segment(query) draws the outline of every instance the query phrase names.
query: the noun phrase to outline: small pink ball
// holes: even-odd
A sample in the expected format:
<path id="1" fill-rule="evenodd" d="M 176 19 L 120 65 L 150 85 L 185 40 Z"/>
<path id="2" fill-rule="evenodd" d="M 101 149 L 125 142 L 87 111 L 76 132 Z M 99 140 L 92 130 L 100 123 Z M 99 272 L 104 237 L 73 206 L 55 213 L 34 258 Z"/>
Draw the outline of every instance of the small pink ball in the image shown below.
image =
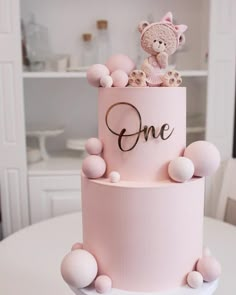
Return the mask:
<path id="1" fill-rule="evenodd" d="M 85 175 L 89 178 L 95 179 L 103 176 L 106 170 L 106 164 L 104 160 L 100 157 L 96 155 L 91 155 L 87 157 L 86 157 L 83 162 L 82 165 L 82 170 Z"/>
<path id="2" fill-rule="evenodd" d="M 119 182 L 120 180 L 120 176 L 119 172 L 113 171 L 109 174 L 109 176 L 110 182 L 115 183 Z"/>
<path id="3" fill-rule="evenodd" d="M 78 249 L 71 252 L 65 256 L 62 262 L 61 267 L 61 273 L 63 278 L 66 282 L 69 285 L 75 288 L 84 288 L 88 286 L 93 282 L 97 275 L 98 269 L 97 263 L 96 260 L 93 255 L 88 252 L 88 251 L 80 249 Z"/>
<path id="4" fill-rule="evenodd" d="M 105 275 L 100 275 L 100 277 L 99 275 L 95 281 L 95 288 L 98 293 L 106 293 L 110 291 L 112 287 L 112 282 L 110 278 L 111 277 L 109 277 Z"/>
<path id="5" fill-rule="evenodd" d="M 109 75 L 109 71 L 107 67 L 105 65 L 99 64 L 93 64 L 87 71 L 87 79 L 89 83 L 93 86 L 98 87 L 100 86 L 100 81 L 103 76 Z"/>
<path id="6" fill-rule="evenodd" d="M 131 58 L 130 58 L 126 55 L 121 54 L 117 54 L 112 56 L 107 60 L 106 65 L 110 72 L 113 72 L 117 70 L 122 70 L 128 74 L 133 70 L 135 69 L 135 64 Z"/>
<path id="7" fill-rule="evenodd" d="M 97 138 L 90 138 L 90 140 L 89 138 L 85 144 L 85 148 L 88 154 L 93 155 L 98 155 L 102 152 L 103 146 L 102 142 Z"/>
<path id="8" fill-rule="evenodd" d="M 83 244 L 81 243 L 76 243 L 72 246 L 71 251 L 73 251 L 79 249 L 83 249 Z"/>
<path id="9" fill-rule="evenodd" d="M 100 80 L 100 85 L 105 88 L 109 88 L 112 87 L 113 83 L 113 80 L 111 76 L 110 75 L 107 75 L 103 76 Z"/>
<path id="10" fill-rule="evenodd" d="M 221 272 L 221 266 L 219 262 L 212 256 L 205 256 L 201 258 L 200 258 L 197 263 L 197 271 L 198 271 L 202 274 L 204 281 L 209 282 L 211 282 L 215 280 L 220 276 Z"/>
<path id="11" fill-rule="evenodd" d="M 129 78 L 128 77 L 127 73 L 122 70 L 117 70 L 113 72 L 112 72 L 111 76 L 113 80 L 113 86 L 116 87 L 125 87 L 128 83 Z"/>
<path id="12" fill-rule="evenodd" d="M 185 149 L 184 156 L 190 159 L 193 163 L 195 168 L 194 173 L 195 176 L 204 177 L 204 176 L 208 176 L 212 174 L 216 171 L 220 164 L 220 154 L 217 148 L 213 144 L 206 141 L 197 141 L 191 144 Z"/>
<path id="13" fill-rule="evenodd" d="M 193 271 L 189 273 L 187 277 L 187 282 L 190 287 L 195 289 L 200 288 L 203 284 L 203 278 L 201 274 L 202 273 L 200 273 L 196 271 Z"/>
<path id="14" fill-rule="evenodd" d="M 178 157 L 170 162 L 168 166 L 168 173 L 171 179 L 172 179 L 177 182 L 184 182 L 192 178 L 194 170 L 194 167 L 192 161 L 187 158 L 183 157 Z"/>

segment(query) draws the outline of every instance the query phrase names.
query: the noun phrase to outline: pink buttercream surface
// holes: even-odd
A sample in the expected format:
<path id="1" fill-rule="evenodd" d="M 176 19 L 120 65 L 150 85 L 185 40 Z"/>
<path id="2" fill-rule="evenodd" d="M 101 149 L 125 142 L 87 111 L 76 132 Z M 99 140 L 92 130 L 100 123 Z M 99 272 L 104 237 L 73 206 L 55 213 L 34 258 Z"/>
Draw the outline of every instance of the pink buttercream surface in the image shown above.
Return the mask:
<path id="1" fill-rule="evenodd" d="M 98 123 L 99 135 L 99 139 L 103 142 L 104 148 L 102 155 L 106 162 L 107 166 L 106 177 L 112 171 L 116 171 L 120 173 L 122 180 L 147 181 L 156 181 L 168 179 L 167 167 L 170 161 L 183 154 L 186 143 L 186 89 L 182 87 L 145 87 L 141 88 L 137 87 L 127 87 L 125 88 L 103 88 L 99 89 L 99 119 Z M 159 138 L 153 138 L 150 133 L 148 140 L 146 142 L 142 132 L 136 146 L 132 150 L 125 152 L 120 150 L 118 143 L 118 136 L 112 133 L 108 128 L 105 121 L 107 110 L 116 103 L 128 103 L 133 105 L 139 112 L 142 120 L 141 127 L 148 126 L 154 126 L 157 132 L 163 124 L 169 124 L 169 129 L 166 133 L 167 136 L 173 128 L 173 134 L 166 140 Z M 122 104 L 117 106 L 110 111 L 108 118 L 109 127 L 118 134 L 123 128 L 127 129 L 126 133 L 131 134 L 135 133 L 139 128 L 140 121 L 137 112 L 130 106 Z M 136 136 L 130 136 L 122 139 L 123 148 L 129 149 L 135 142 Z"/>
<path id="2" fill-rule="evenodd" d="M 149 292 L 166 290 L 186 284 L 186 276 L 195 266 L 202 253 L 202 233 L 204 198 L 204 178 L 197 178 L 185 183 L 174 183 L 166 181 L 150 185 L 144 184 L 137 185 L 133 182 L 123 182 L 116 184 L 108 184 L 106 180 L 90 180 L 82 176 L 83 243 L 85 248 L 95 256 L 98 262 L 99 274 L 105 274 L 111 277 L 114 288 L 132 291 Z"/>

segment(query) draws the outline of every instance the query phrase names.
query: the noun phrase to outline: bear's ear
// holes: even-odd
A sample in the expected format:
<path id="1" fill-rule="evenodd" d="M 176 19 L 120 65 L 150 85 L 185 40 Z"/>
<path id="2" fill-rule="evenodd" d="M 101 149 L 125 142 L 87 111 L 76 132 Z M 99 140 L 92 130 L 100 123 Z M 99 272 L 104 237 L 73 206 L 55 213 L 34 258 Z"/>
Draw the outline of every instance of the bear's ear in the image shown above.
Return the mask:
<path id="1" fill-rule="evenodd" d="M 185 43 L 185 35 L 183 34 L 182 33 L 179 37 L 179 48 L 181 48 Z"/>
<path id="2" fill-rule="evenodd" d="M 173 21 L 173 16 L 171 12 L 166 13 L 162 18 L 161 21 L 167 21 L 172 23 Z"/>
<path id="3" fill-rule="evenodd" d="M 138 28 L 139 32 L 142 33 L 142 32 L 149 24 L 149 22 L 145 21 L 143 21 L 139 23 Z"/>
<path id="4" fill-rule="evenodd" d="M 179 35 L 180 35 L 186 31 L 188 27 L 186 25 L 180 24 L 182 25 L 175 25 L 175 28 Z"/>

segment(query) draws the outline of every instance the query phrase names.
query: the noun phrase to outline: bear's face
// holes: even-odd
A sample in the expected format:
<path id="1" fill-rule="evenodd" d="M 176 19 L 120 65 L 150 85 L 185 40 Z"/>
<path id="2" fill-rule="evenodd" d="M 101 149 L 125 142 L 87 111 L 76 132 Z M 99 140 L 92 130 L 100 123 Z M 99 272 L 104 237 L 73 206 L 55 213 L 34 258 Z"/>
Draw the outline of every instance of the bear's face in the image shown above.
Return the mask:
<path id="1" fill-rule="evenodd" d="M 183 34 L 187 29 L 187 25 L 173 25 L 173 16 L 171 12 L 168 12 L 161 20 L 160 22 L 150 24 L 146 21 L 141 22 L 138 28 L 141 34 L 141 45 L 144 50 L 151 55 L 155 55 L 161 52 L 165 52 L 169 55 L 173 54 L 177 49 L 180 46 L 184 43 L 185 39 Z"/>
<path id="2" fill-rule="evenodd" d="M 141 45 L 144 50 L 148 53 L 152 55 L 155 55 L 161 52 L 165 52 L 169 55 L 173 54 L 176 50 L 178 46 L 178 40 L 177 35 L 170 26 L 169 26 L 165 24 L 156 23 L 147 28 L 141 38 Z"/>

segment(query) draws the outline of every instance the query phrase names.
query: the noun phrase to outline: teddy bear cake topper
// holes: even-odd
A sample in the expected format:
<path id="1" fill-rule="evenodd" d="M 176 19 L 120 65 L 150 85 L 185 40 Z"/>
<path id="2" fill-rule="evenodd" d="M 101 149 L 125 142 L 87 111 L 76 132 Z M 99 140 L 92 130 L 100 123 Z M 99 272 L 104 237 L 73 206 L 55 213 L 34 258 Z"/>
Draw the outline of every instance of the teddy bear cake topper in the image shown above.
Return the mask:
<path id="1" fill-rule="evenodd" d="M 178 87 L 182 82 L 180 74 L 174 69 L 168 69 L 168 57 L 177 51 L 185 42 L 184 32 L 187 30 L 187 26 L 183 24 L 173 24 L 173 16 L 171 12 L 169 12 L 158 22 L 150 23 L 146 21 L 141 21 L 138 26 L 138 29 L 140 33 L 140 44 L 143 49 L 148 55 L 143 62 L 140 69 L 136 69 L 136 65 L 128 56 L 120 54 L 114 55 L 109 58 L 105 65 L 100 64 L 96 64 L 90 67 L 87 72 L 87 79 L 90 84 L 96 87 L 148 87 Z"/>

